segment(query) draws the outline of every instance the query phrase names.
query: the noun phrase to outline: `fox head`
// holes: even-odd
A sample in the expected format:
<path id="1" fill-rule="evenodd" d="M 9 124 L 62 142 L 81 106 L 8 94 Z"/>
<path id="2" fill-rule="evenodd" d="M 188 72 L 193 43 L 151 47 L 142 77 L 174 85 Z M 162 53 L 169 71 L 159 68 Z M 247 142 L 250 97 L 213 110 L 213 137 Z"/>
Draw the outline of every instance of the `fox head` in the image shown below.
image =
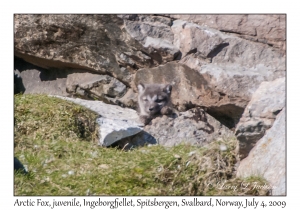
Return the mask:
<path id="1" fill-rule="evenodd" d="M 159 113 L 161 109 L 165 106 L 170 102 L 170 98 L 172 87 L 170 84 L 165 85 L 163 84 L 144 84 L 140 83 L 137 87 L 138 87 L 139 96 L 138 97 L 138 101 L 141 115 L 154 115 Z"/>

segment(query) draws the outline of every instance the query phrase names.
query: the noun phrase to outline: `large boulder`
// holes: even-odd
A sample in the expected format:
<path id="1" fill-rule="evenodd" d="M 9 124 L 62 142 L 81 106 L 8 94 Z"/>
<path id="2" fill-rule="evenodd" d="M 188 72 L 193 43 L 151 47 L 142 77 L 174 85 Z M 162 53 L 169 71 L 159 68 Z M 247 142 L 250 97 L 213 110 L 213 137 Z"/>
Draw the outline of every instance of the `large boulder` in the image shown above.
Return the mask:
<path id="1" fill-rule="evenodd" d="M 60 69 L 79 69 L 83 71 L 93 71 L 102 74 L 108 74 L 116 78 L 127 85 L 131 83 L 131 76 L 137 68 L 154 66 L 174 59 L 179 52 L 177 48 L 172 45 L 173 38 L 173 34 L 170 27 L 171 19 L 163 17 L 141 16 L 136 16 L 137 20 L 125 15 L 37 15 L 30 15 L 20 14 L 14 16 L 14 36 L 15 56 L 19 57 L 32 64 L 47 69 L 55 68 Z"/>
<path id="2" fill-rule="evenodd" d="M 99 72 L 100 73 L 110 73 L 120 79 L 128 82 L 126 72 L 121 71 L 116 57 L 120 55 L 120 50 L 129 48 L 124 42 L 123 31 L 119 28 L 124 22 L 120 19 L 113 15 L 27 15 L 21 14 L 15 16 L 14 21 L 15 31 L 15 55 L 29 62 L 46 69 L 52 68 L 67 69 L 79 69 Z"/>
<path id="3" fill-rule="evenodd" d="M 202 26 L 205 26 L 216 29 L 220 31 L 230 33 L 245 39 L 258 42 L 265 43 L 280 49 L 285 50 L 286 44 L 286 15 L 282 14 L 277 14 L 259 15 L 255 14 L 235 15 L 192 15 L 174 14 L 167 17 L 169 17 L 195 23 Z"/>
<path id="4" fill-rule="evenodd" d="M 202 27 L 196 24 L 186 22 L 186 21 L 177 20 L 173 22 L 172 29 L 174 33 L 174 42 L 175 46 L 179 48 L 181 52 L 183 57 L 190 53 L 194 53 L 198 52 L 203 57 L 208 58 L 212 52 L 221 46 L 225 43 L 220 34 L 217 30 L 209 29 L 209 31 L 206 27 Z"/>
<path id="5" fill-rule="evenodd" d="M 143 45 L 145 52 L 153 59 L 153 63 L 151 66 L 168 62 L 174 60 L 179 54 L 179 49 L 175 46 L 173 44 L 174 35 L 171 29 L 172 22 L 170 18 L 157 16 L 141 15 L 119 15 L 120 18 L 124 19 L 124 25 L 127 32 L 131 37 Z"/>
<path id="6" fill-rule="evenodd" d="M 286 131 L 285 127 L 286 123 L 286 111 L 284 107 L 276 117 L 276 119 L 273 125 L 259 141 L 256 144 L 247 157 L 241 161 L 239 166 L 237 170 L 237 176 L 241 177 L 260 176 L 264 177 L 268 182 L 267 186 L 271 191 L 272 195 L 286 195 Z"/>
<path id="7" fill-rule="evenodd" d="M 157 83 L 166 84 L 172 84 L 172 91 L 171 98 L 172 102 L 179 111 L 185 111 L 190 108 L 190 105 L 201 105 L 205 106 L 209 102 L 202 100 L 201 96 L 206 92 L 207 85 L 207 81 L 197 72 L 185 65 L 179 64 L 175 62 L 170 62 L 170 63 L 156 67 L 152 68 L 146 68 L 138 70 L 135 76 L 134 82 L 136 86 L 140 83 L 149 84 Z"/>
<path id="8" fill-rule="evenodd" d="M 278 113 L 284 108 L 286 103 L 285 86 L 285 78 L 279 78 L 271 82 L 262 82 L 259 87 L 253 95 L 251 100 L 245 110 L 236 128 L 235 133 L 237 137 L 239 144 L 239 154 L 241 159 L 245 158 L 253 147 L 254 147 L 258 140 L 262 138 L 267 130 L 272 127 Z"/>

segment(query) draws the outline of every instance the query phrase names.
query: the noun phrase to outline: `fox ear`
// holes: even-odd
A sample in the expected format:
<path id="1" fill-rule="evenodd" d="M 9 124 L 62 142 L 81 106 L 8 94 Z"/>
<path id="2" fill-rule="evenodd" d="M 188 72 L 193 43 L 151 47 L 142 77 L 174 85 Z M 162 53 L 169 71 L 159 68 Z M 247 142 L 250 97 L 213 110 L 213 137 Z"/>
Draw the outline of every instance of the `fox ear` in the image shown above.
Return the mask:
<path id="1" fill-rule="evenodd" d="M 140 83 L 140 85 L 139 83 L 137 87 L 140 94 L 141 93 L 144 91 L 145 87 L 146 86 L 142 83 Z"/>
<path id="2" fill-rule="evenodd" d="M 166 94 L 170 94 L 172 90 L 172 86 L 169 84 L 168 84 L 163 88 L 163 92 L 168 93 Z"/>

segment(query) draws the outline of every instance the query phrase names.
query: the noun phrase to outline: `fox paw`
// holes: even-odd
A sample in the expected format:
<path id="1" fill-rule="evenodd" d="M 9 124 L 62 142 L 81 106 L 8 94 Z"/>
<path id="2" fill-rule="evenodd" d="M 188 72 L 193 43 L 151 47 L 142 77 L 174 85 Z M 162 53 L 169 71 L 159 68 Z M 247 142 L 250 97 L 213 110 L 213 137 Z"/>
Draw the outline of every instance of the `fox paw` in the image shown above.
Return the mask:
<path id="1" fill-rule="evenodd" d="M 163 107 L 160 112 L 161 112 L 162 115 L 171 115 L 173 112 L 172 108 L 171 108 L 167 106 L 165 107 Z"/>
<path id="2" fill-rule="evenodd" d="M 151 117 L 142 115 L 141 117 L 140 115 L 140 120 L 145 126 L 146 124 L 147 126 L 148 122 L 149 124 L 152 119 Z"/>

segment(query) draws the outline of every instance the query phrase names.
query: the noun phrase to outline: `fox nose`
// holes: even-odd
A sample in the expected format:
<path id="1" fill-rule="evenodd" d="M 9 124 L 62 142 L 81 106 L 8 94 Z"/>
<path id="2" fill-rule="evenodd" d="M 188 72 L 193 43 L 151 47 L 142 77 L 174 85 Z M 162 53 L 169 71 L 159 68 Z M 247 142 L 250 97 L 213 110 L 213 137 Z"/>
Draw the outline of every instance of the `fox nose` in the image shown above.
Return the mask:
<path id="1" fill-rule="evenodd" d="M 154 109 L 155 108 L 151 107 L 150 106 L 149 111 L 153 111 Z"/>

